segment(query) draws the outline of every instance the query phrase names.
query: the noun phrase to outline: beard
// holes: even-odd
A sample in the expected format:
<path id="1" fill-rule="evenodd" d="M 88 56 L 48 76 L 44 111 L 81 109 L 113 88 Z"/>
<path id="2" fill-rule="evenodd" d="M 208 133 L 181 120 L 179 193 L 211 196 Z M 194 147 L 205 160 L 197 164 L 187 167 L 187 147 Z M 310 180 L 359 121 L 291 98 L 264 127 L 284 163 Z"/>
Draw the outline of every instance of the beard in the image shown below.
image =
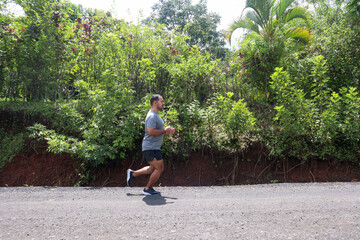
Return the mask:
<path id="1" fill-rule="evenodd" d="M 159 103 L 157 106 L 157 108 L 159 111 L 164 109 L 165 104 L 163 104 Z"/>

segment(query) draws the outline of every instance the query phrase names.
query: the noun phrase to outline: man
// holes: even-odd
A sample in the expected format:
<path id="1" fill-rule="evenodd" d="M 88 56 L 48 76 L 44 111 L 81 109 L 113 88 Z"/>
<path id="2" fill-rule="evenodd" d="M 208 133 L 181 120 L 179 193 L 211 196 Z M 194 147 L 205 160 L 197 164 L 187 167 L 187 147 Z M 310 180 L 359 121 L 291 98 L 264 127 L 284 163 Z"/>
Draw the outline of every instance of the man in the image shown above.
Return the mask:
<path id="1" fill-rule="evenodd" d="M 174 128 L 169 126 L 164 129 L 164 122 L 158 114 L 159 110 L 160 111 L 164 108 L 165 104 L 163 99 L 161 95 L 155 94 L 150 98 L 151 107 L 146 117 L 145 122 L 145 135 L 142 142 L 142 150 L 146 160 L 150 165 L 135 171 L 128 169 L 127 172 L 127 183 L 129 187 L 132 180 L 136 177 L 147 174 L 151 174 L 148 182 L 146 186 L 142 192 L 145 195 L 154 195 L 160 193 L 153 189 L 153 186 L 160 176 L 164 169 L 164 165 L 163 160 L 160 149 L 162 144 L 164 135 L 170 134 L 174 134 L 175 130 Z"/>

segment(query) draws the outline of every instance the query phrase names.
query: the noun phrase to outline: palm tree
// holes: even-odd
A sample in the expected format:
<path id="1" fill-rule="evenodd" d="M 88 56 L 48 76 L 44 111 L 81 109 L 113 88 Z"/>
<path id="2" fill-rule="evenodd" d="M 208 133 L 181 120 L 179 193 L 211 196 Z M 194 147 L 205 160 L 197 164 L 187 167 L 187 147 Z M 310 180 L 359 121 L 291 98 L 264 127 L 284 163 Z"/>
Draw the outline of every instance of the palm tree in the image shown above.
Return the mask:
<path id="1" fill-rule="evenodd" d="M 247 0 L 246 5 L 243 11 L 247 10 L 244 17 L 243 15 L 237 20 L 232 23 L 226 33 L 226 37 L 231 45 L 231 37 L 234 31 L 240 28 L 243 28 L 251 32 L 255 32 L 265 39 L 272 41 L 274 36 L 288 23 L 296 19 L 302 19 L 306 20 L 308 17 L 307 9 L 300 7 L 296 7 L 290 8 L 291 4 L 296 0 Z M 310 39 L 311 35 L 309 31 L 300 27 L 295 27 L 287 30 L 285 34 L 286 38 L 290 37 L 295 38 L 307 43 Z"/>

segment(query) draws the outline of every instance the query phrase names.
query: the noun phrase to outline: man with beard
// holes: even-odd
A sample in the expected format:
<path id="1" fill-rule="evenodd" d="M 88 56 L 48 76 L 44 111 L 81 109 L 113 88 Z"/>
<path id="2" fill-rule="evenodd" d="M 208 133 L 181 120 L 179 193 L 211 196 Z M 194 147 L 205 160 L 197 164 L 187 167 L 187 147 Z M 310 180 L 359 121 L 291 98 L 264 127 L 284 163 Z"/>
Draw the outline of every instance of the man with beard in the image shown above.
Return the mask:
<path id="1" fill-rule="evenodd" d="M 145 195 L 153 195 L 160 193 L 154 190 L 153 186 L 160 176 L 164 170 L 164 165 L 162 155 L 160 150 L 163 141 L 164 135 L 170 134 L 174 134 L 175 130 L 173 127 L 168 126 L 164 129 L 164 123 L 158 113 L 159 111 L 163 110 L 165 104 L 163 99 L 161 95 L 155 94 L 150 98 L 151 107 L 146 117 L 145 122 L 145 135 L 142 142 L 142 150 L 146 160 L 150 165 L 135 171 L 128 169 L 127 172 L 127 183 L 129 187 L 132 180 L 136 177 L 142 175 L 151 174 L 148 182 L 146 186 L 142 192 Z"/>

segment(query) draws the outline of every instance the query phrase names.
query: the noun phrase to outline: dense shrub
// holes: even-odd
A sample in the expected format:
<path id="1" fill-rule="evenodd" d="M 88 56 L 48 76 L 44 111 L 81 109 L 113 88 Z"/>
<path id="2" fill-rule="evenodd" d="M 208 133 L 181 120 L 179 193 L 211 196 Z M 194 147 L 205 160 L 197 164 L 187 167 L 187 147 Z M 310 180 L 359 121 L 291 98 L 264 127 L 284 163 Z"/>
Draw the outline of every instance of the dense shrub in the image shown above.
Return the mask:
<path id="1" fill-rule="evenodd" d="M 56 153 L 67 152 L 82 160 L 84 168 L 121 160 L 140 152 L 141 141 L 144 133 L 144 119 L 149 108 L 149 96 L 156 92 L 164 96 L 168 108 L 160 113 L 166 124 L 177 128 L 175 135 L 165 137 L 163 148 L 165 157 L 170 159 L 177 158 L 185 160 L 189 153 L 197 150 L 226 151 L 236 158 L 255 140 L 264 143 L 270 151 L 270 155 L 279 158 L 294 158 L 306 161 L 313 158 L 347 160 L 355 162 L 359 159 L 360 128 L 359 123 L 359 27 L 352 15 L 347 14 L 341 6 L 321 1 L 308 20 L 312 39 L 306 44 L 295 38 L 286 38 L 286 32 L 295 26 L 304 26 L 304 22 L 295 22 L 275 31 L 271 38 L 253 33 L 248 34 L 242 42 L 239 49 L 220 59 L 198 46 L 189 46 L 190 39 L 186 32 L 164 30 L 165 26 L 160 24 L 146 25 L 129 23 L 98 10 L 81 10 L 74 5 L 61 1 L 26 0 L 20 1 L 25 11 L 25 16 L 15 17 L 0 12 L 0 91 L 5 103 L 17 110 L 20 99 L 23 111 L 31 115 L 36 113 L 39 119 L 30 129 L 33 137 L 48 140 L 49 150 Z M 36 107 L 31 109 L 25 106 L 31 100 Z M 13 145 L 11 138 L 4 138 L 6 143 Z"/>
<path id="2" fill-rule="evenodd" d="M 1 128 L 0 131 L 0 172 L 3 167 L 4 167 L 6 163 L 11 162 L 14 157 L 20 152 L 23 150 L 24 146 L 25 146 L 24 141 L 26 134 L 21 132 L 22 133 L 14 134 L 5 134 Z"/>
<path id="3" fill-rule="evenodd" d="M 360 99 L 355 88 L 341 88 L 339 92 L 333 92 L 328 85 L 330 81 L 327 77 L 327 72 L 326 61 L 323 60 L 322 56 L 318 56 L 315 60 L 310 77 L 312 82 L 312 87 L 311 96 L 307 97 L 303 90 L 298 87 L 287 72 L 277 68 L 272 77 L 271 87 L 276 93 L 276 104 L 275 108 L 276 112 L 274 119 L 277 126 L 275 130 L 273 142 L 269 144 L 275 155 L 283 157 L 287 156 L 294 157 L 305 161 L 312 157 L 318 157 L 322 159 L 332 156 L 338 159 L 343 160 L 357 161 L 358 154 L 360 149 L 359 132 L 359 107 Z"/>

